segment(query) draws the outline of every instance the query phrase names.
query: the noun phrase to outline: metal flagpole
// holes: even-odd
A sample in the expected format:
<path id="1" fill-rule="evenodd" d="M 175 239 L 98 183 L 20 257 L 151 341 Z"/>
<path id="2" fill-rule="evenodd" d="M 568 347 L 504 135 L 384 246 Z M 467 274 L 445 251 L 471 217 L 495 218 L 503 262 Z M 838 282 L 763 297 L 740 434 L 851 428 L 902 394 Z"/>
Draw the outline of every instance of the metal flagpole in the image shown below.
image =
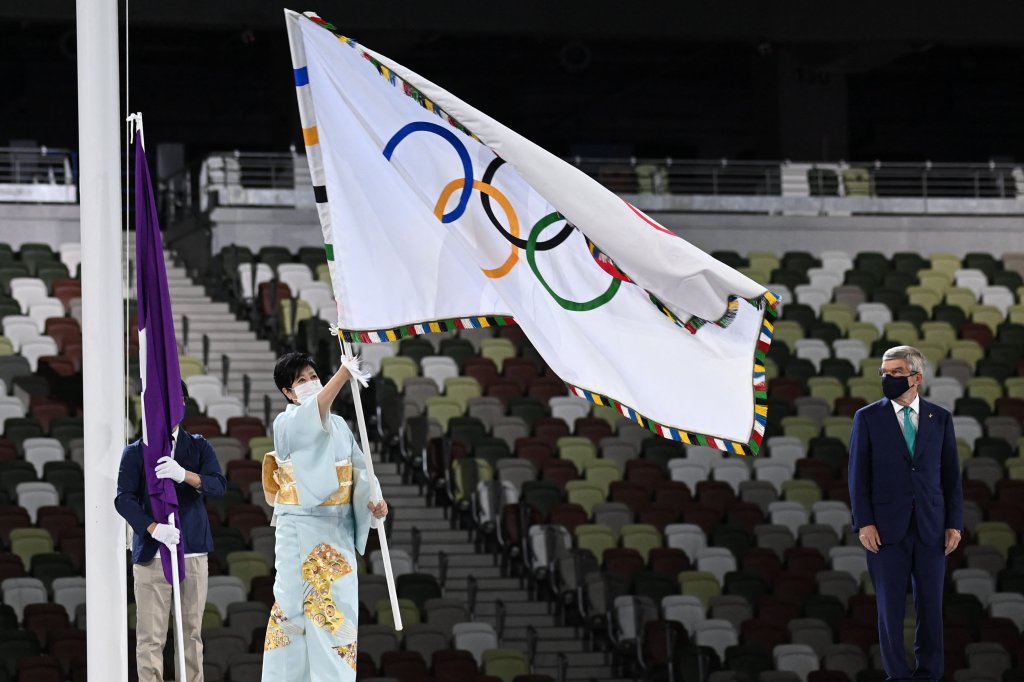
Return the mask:
<path id="1" fill-rule="evenodd" d="M 372 459 L 358 381 L 353 377 L 350 382 L 356 414 L 361 446 L 366 464 L 368 478 L 373 484 L 373 491 L 371 495 L 371 501 L 375 504 L 379 503 L 382 498 L 382 493 L 374 473 Z M 386 535 L 385 525 L 382 520 L 375 520 L 380 546 L 395 626 L 399 632 L 403 629 L 396 588 Z M 341 343 L 343 353 L 347 356 L 352 356 L 351 347 L 343 337 L 339 329 L 338 338 Z"/>
<path id="2" fill-rule="evenodd" d="M 125 422 L 121 409 L 125 395 L 125 379 L 119 370 L 124 364 L 124 336 L 120 207 L 121 193 L 119 161 L 120 139 L 117 0 L 80 0 L 76 1 L 80 211 L 81 223 L 83 318 L 83 400 L 88 416 L 84 423 L 85 467 L 86 585 L 87 629 L 94 634 L 87 639 L 89 682 L 127 682 L 127 590 L 124 542 L 125 524 L 113 507 L 120 455 L 125 443 Z"/>
<path id="3" fill-rule="evenodd" d="M 178 565 L 178 558 L 179 544 L 169 548 L 172 555 L 171 565 L 172 569 L 172 590 L 175 619 L 175 637 L 177 644 L 178 659 L 181 682 L 187 682 L 187 674 L 183 634 L 180 589 Z M 168 523 L 172 528 L 176 528 L 174 513 L 168 515 Z"/>

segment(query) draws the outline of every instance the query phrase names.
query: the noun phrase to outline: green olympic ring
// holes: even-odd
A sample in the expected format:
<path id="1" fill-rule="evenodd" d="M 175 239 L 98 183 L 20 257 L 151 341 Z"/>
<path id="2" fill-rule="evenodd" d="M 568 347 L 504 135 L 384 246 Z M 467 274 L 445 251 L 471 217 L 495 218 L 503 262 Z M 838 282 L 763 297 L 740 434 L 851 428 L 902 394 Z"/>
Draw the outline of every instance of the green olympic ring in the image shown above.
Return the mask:
<path id="1" fill-rule="evenodd" d="M 531 269 L 538 280 L 559 305 L 567 310 L 581 312 L 593 310 L 609 302 L 615 296 L 623 281 L 614 277 L 606 291 L 589 301 L 583 302 L 573 301 L 559 296 L 546 281 L 541 274 L 536 262 L 536 251 L 540 235 L 546 227 L 565 219 L 557 212 L 553 212 L 541 218 L 533 227 L 527 243 L 526 250 L 527 259 Z"/>

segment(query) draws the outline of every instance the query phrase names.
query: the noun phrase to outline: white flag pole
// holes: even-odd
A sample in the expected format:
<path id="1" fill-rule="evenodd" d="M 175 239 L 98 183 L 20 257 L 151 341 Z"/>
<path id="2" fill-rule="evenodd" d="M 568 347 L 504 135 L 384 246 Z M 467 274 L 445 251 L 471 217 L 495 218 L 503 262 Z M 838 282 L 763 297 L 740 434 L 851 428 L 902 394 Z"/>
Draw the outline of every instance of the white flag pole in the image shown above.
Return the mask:
<path id="1" fill-rule="evenodd" d="M 183 682 L 187 682 L 187 674 L 183 634 L 183 629 L 178 564 L 178 544 L 168 547 L 172 555 L 171 561 L 172 573 L 172 590 L 175 619 L 175 638 L 178 657 L 180 675 L 179 679 Z M 168 515 L 168 523 L 172 528 L 176 528 L 174 513 Z"/>
<path id="2" fill-rule="evenodd" d="M 126 382 L 121 372 L 125 350 L 122 279 L 121 176 L 118 160 L 120 147 L 118 13 L 116 0 L 77 0 L 76 7 L 80 208 L 82 255 L 83 401 L 88 417 L 84 422 L 85 465 L 84 472 L 86 551 L 86 574 L 87 630 L 94 634 L 87 639 L 88 679 L 92 682 L 127 682 L 127 590 L 124 541 L 126 524 L 113 507 L 120 456 L 125 443 L 124 399 Z"/>
<path id="3" fill-rule="evenodd" d="M 371 500 L 375 505 L 382 500 L 382 492 L 374 474 L 373 465 L 358 381 L 353 377 L 350 382 L 356 414 L 362 452 L 365 460 L 368 478 L 373 488 L 371 495 Z M 396 631 L 401 631 L 403 627 L 398 601 L 397 593 L 386 535 L 385 525 L 382 520 L 375 520 L 374 524 L 377 530 L 395 626 Z M 339 330 L 338 337 L 341 343 L 343 353 L 347 356 L 352 356 L 352 349 Z"/>

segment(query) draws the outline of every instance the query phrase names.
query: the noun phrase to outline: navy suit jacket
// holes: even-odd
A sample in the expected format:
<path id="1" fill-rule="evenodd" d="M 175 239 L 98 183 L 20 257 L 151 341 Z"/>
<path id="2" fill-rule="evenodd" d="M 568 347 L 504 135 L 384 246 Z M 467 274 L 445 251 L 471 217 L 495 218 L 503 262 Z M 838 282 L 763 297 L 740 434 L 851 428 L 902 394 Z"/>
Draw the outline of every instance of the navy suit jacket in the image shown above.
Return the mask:
<path id="1" fill-rule="evenodd" d="M 927 545 L 944 545 L 945 529 L 963 529 L 963 497 L 960 467 L 952 417 L 948 411 L 921 398 L 919 405 L 919 423 L 913 459 L 910 454 L 891 401 L 884 398 L 856 412 L 850 441 L 849 482 L 853 528 L 876 525 L 882 544 L 896 544 L 906 535 L 913 514 L 920 540 Z"/>
<path id="2" fill-rule="evenodd" d="M 203 436 L 190 434 L 180 428 L 174 452 L 175 459 L 185 470 L 197 474 L 203 482 L 199 490 L 184 482 L 175 484 L 179 505 L 180 520 L 176 524 L 181 530 L 185 554 L 214 552 L 213 540 L 204 500 L 204 496 L 220 497 L 226 492 L 226 482 L 212 447 Z M 151 510 L 143 463 L 141 441 L 135 441 L 124 448 L 119 470 L 115 507 L 120 515 L 124 517 L 134 531 L 132 554 L 134 563 L 145 563 L 153 559 L 160 544 L 148 534 L 148 526 L 155 521 Z"/>

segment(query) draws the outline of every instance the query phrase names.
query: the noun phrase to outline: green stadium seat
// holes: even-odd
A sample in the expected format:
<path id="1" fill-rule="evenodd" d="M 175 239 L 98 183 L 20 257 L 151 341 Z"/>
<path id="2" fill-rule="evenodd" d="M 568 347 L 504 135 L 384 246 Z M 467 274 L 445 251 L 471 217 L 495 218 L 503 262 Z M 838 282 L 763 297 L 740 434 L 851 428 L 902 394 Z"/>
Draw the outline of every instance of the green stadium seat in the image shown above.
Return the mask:
<path id="1" fill-rule="evenodd" d="M 513 649 L 491 649 L 483 652 L 482 668 L 484 675 L 496 677 L 503 682 L 513 682 L 517 678 L 530 675 L 530 666 L 523 653 Z"/>
<path id="2" fill-rule="evenodd" d="M 697 597 L 707 608 L 712 598 L 721 594 L 721 586 L 713 574 L 708 571 L 682 571 L 678 576 L 681 594 Z"/>
<path id="3" fill-rule="evenodd" d="M 991 305 L 976 305 L 971 314 L 971 318 L 973 322 L 987 325 L 991 329 L 994 334 L 998 331 L 999 326 L 1004 322 L 1004 313 L 998 308 Z"/>
<path id="4" fill-rule="evenodd" d="M 610 549 L 616 547 L 616 536 L 611 528 L 602 524 L 581 524 L 574 530 L 575 542 L 577 549 L 590 551 L 600 562 L 606 549 Z"/>

